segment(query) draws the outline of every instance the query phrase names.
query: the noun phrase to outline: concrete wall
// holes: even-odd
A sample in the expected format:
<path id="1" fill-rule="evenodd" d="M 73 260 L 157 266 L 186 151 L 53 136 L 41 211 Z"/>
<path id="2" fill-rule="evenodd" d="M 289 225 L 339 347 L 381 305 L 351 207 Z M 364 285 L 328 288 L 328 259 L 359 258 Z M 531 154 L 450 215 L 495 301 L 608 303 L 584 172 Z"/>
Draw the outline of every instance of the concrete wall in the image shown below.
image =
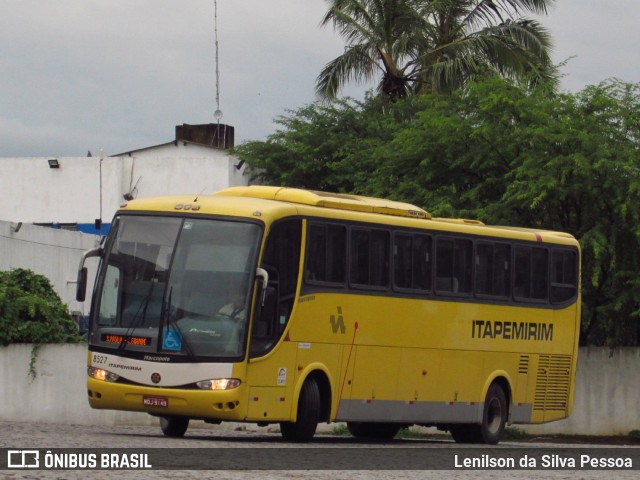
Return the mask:
<path id="1" fill-rule="evenodd" d="M 626 434 L 632 430 L 640 430 L 640 348 L 621 348 L 613 350 L 608 348 L 582 347 L 579 353 L 573 414 L 567 419 L 542 425 L 528 426 L 522 429 L 532 433 L 583 434 L 588 435 L 611 435 Z"/>
<path id="2" fill-rule="evenodd" d="M 79 303 L 75 301 L 75 296 L 77 273 L 80 259 L 84 251 L 96 247 L 100 240 L 98 236 L 25 224 L 16 232 L 16 223 L 0 221 L 0 270 L 5 271 L 17 268 L 29 269 L 48 278 L 63 302 L 68 305 L 70 311 L 79 311 L 84 314 L 88 314 L 90 302 Z M 96 261 L 88 261 L 90 285 L 88 291 L 88 300 L 90 300 L 90 290 L 95 275 Z"/>
<path id="3" fill-rule="evenodd" d="M 47 345 L 40 348 L 37 359 L 35 380 L 28 374 L 32 346 L 28 344 L 15 344 L 0 348 L 0 406 L 0 420 L 9 421 L 54 423 L 86 425 L 118 425 L 131 424 L 136 425 L 157 424 L 157 420 L 144 413 L 91 410 L 88 404 L 86 390 L 86 374 L 87 352 L 86 345 Z"/>
<path id="4" fill-rule="evenodd" d="M 82 424 L 80 425 L 116 425 L 121 424 L 156 425 L 157 420 L 145 414 L 137 413 L 93 410 L 89 408 L 86 397 L 86 345 L 49 345 L 42 347 L 38 357 L 36 378 L 32 380 L 28 373 L 31 345 L 12 345 L 7 347 L 0 347 L 0 420 Z M 605 348 L 583 348 L 580 350 L 574 412 L 569 419 L 540 426 L 528 426 L 525 430 L 535 433 L 555 433 L 597 435 L 627 434 L 631 430 L 640 430 L 640 416 L 638 406 L 640 398 L 640 349 L 634 348 L 612 350 Z"/>

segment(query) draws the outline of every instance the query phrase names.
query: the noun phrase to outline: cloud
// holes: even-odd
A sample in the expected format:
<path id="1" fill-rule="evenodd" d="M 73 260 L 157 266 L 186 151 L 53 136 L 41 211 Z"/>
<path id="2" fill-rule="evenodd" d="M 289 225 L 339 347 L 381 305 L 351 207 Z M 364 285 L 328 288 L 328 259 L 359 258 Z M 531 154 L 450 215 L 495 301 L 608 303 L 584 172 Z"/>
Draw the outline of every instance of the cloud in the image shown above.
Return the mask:
<path id="1" fill-rule="evenodd" d="M 2 124 L 0 156 L 79 155 L 102 148 L 109 154 L 171 141 L 176 124 L 214 122 L 215 86 L 214 0 L 23 0 L 4 0 L 0 24 L 0 120 Z M 273 119 L 288 109 L 296 109 L 314 100 L 315 79 L 326 63 L 341 53 L 345 43 L 331 27 L 319 28 L 319 23 L 328 6 L 326 0 L 218 0 L 218 20 L 220 87 L 220 106 L 224 113 L 222 121 L 236 126 L 236 140 L 262 139 L 275 130 Z M 608 2 L 561 1 L 541 20 L 552 29 L 556 46 L 554 58 L 557 62 L 577 54 L 565 69 L 564 87 L 575 90 L 615 75 L 629 81 L 638 81 L 639 66 L 632 54 L 640 36 L 632 21 L 636 18 L 636 0 Z M 366 86 L 347 89 L 345 93 L 361 97 Z"/>
<path id="2" fill-rule="evenodd" d="M 0 90 L 4 98 L 0 105 L 0 116 L 13 125 L 22 125 L 29 134 L 29 142 L 18 130 L 9 138 L 6 132 L 0 155 L 42 155 L 56 145 L 67 142 L 69 154 L 103 147 L 109 152 L 128 150 L 171 140 L 175 124 L 214 122 L 215 90 L 214 5 L 210 0 L 182 2 L 163 0 L 59 0 L 55 2 L 32 0 L 10 0 L 0 21 Z M 325 6 L 320 0 L 218 0 L 218 27 L 220 51 L 220 98 L 225 121 L 236 125 L 236 139 L 261 138 L 271 132 L 273 118 L 285 110 L 313 101 L 315 76 L 341 47 L 340 39 L 330 31 L 317 28 Z M 65 139 L 50 137 L 54 132 L 59 135 L 74 133 Z"/>

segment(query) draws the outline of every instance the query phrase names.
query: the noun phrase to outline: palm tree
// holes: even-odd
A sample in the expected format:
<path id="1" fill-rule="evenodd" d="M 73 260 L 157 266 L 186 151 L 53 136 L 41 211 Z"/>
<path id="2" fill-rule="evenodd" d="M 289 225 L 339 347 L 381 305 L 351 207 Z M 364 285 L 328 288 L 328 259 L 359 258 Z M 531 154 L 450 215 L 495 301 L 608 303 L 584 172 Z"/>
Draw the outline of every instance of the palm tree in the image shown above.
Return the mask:
<path id="1" fill-rule="evenodd" d="M 504 77 L 527 82 L 536 82 L 553 78 L 554 71 L 549 54 L 552 42 L 548 33 L 537 21 L 522 17 L 520 13 L 526 11 L 544 15 L 553 0 L 427 0 L 420 3 L 420 14 L 425 19 L 423 31 L 418 32 L 423 49 L 420 55 L 420 77 L 414 84 L 415 89 L 422 92 L 437 91 L 449 91 L 462 86 L 475 76 L 488 73 L 495 73 Z"/>
<path id="2" fill-rule="evenodd" d="M 326 65 L 317 80 L 316 92 L 323 98 L 335 98 L 344 83 L 351 80 L 360 81 L 372 79 L 378 72 L 383 73 L 378 90 L 393 98 L 401 98 L 411 91 L 425 93 L 436 91 L 449 91 L 462 86 L 475 76 L 491 72 L 518 80 L 537 81 L 551 77 L 553 72 L 549 55 L 551 43 L 548 32 L 537 22 L 520 16 L 524 11 L 543 15 L 553 0 L 328 0 L 331 6 L 320 25 L 332 24 L 348 43 L 344 53 Z"/>
<path id="3" fill-rule="evenodd" d="M 329 0 L 330 7 L 321 23 L 322 27 L 332 22 L 334 27 L 347 42 L 344 53 L 326 65 L 317 80 L 316 90 L 319 96 L 325 98 L 335 98 L 344 83 L 350 80 L 358 82 L 371 80 L 381 74 L 382 78 L 378 86 L 379 91 L 394 98 L 404 97 L 410 90 L 411 79 L 415 74 L 417 46 L 414 33 L 422 22 L 413 1 L 401 0 Z"/>

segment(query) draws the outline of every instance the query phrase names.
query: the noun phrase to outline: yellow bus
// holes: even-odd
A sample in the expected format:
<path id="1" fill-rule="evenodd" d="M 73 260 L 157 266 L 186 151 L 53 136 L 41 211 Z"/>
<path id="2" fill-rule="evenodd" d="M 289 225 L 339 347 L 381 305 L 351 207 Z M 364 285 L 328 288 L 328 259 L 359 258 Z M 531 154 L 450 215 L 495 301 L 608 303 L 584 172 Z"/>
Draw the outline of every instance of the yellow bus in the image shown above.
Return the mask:
<path id="1" fill-rule="evenodd" d="M 101 258 L 91 304 L 88 362 L 88 400 L 92 408 L 141 411 L 158 417 L 165 436 L 183 437 L 191 420 L 249 422 L 261 425 L 278 424 L 286 441 L 311 441 L 320 422 L 344 422 L 356 438 L 393 438 L 400 428 L 412 425 L 435 426 L 450 433 L 457 442 L 496 444 L 508 424 L 549 422 L 567 417 L 572 409 L 580 317 L 580 248 L 573 236 L 558 232 L 489 226 L 478 221 L 434 218 L 416 206 L 387 200 L 276 187 L 253 186 L 228 188 L 212 195 L 166 197 L 132 200 L 119 209 L 103 246 L 84 254 L 79 275 L 78 300 L 83 301 L 86 288 L 86 257 Z"/>

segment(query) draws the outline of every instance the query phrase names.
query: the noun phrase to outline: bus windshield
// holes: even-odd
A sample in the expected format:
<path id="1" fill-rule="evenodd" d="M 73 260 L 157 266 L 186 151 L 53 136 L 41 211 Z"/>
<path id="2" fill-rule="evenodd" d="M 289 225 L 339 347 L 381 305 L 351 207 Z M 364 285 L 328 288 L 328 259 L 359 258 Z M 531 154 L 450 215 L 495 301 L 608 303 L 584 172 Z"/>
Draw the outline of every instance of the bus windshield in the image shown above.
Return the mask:
<path id="1" fill-rule="evenodd" d="M 258 224 L 214 219 L 121 215 L 115 221 L 107 243 L 94 296 L 96 300 L 94 317 L 89 340 L 92 346 L 107 350 L 114 349 L 125 355 L 138 356 L 147 353 L 160 353 L 164 356 L 181 356 L 227 360 L 244 355 L 249 311 L 252 275 L 255 271 L 261 228 Z"/>

